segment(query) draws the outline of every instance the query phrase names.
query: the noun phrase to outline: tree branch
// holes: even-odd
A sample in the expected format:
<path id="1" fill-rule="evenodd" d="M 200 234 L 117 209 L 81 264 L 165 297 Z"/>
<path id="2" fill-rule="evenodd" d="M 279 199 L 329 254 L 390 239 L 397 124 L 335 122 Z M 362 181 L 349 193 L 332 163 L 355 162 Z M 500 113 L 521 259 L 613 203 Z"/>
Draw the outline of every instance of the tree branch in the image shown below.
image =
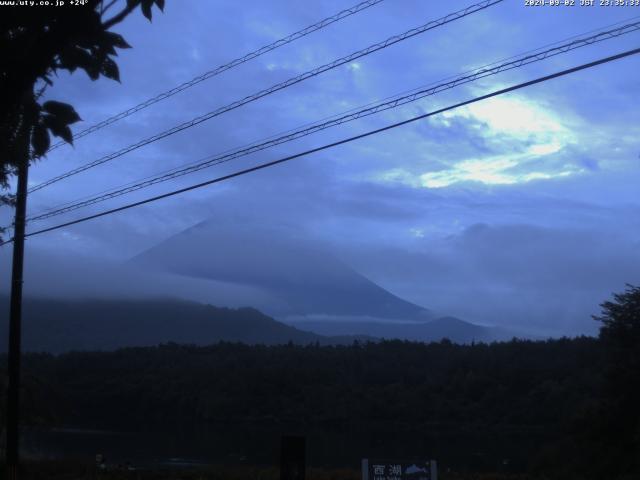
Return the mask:
<path id="1" fill-rule="evenodd" d="M 119 13 L 107 21 L 103 23 L 103 28 L 106 30 L 110 29 L 113 26 L 123 21 L 138 5 L 137 3 L 135 4 L 129 5 Z"/>
<path id="2" fill-rule="evenodd" d="M 114 5 L 119 1 L 117 0 L 113 0 L 105 6 L 102 7 L 101 15 L 103 15 Z"/>

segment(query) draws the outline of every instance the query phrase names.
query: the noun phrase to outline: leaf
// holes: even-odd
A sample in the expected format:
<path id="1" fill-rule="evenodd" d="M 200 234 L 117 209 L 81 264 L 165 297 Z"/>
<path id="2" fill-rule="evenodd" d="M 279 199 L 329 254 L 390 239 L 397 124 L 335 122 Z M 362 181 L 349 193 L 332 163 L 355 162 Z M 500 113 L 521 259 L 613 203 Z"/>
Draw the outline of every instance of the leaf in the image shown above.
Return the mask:
<path id="1" fill-rule="evenodd" d="M 50 144 L 50 139 L 49 134 L 45 125 L 39 122 L 34 128 L 31 141 L 35 157 L 42 157 L 46 153 L 49 148 Z"/>
<path id="2" fill-rule="evenodd" d="M 107 38 L 104 37 L 100 39 L 100 49 L 107 54 L 117 56 L 117 52 L 114 47 L 113 43 Z"/>
<path id="3" fill-rule="evenodd" d="M 60 68 L 66 69 L 73 73 L 78 67 L 79 62 L 78 55 L 77 51 L 75 47 L 68 46 L 68 47 L 61 51 L 59 55 Z"/>
<path id="4" fill-rule="evenodd" d="M 120 82 L 119 70 L 117 64 L 113 60 L 109 58 L 105 58 L 102 64 L 101 71 L 103 75 L 116 81 Z"/>
<path id="5" fill-rule="evenodd" d="M 45 115 L 42 120 L 44 125 L 51 131 L 54 136 L 60 137 L 68 143 L 73 145 L 73 136 L 71 130 L 68 125 L 60 121 L 57 117 L 50 115 Z"/>
<path id="6" fill-rule="evenodd" d="M 159 9 L 162 11 L 164 10 L 165 2 L 165 0 L 155 0 L 155 2 Z"/>
<path id="7" fill-rule="evenodd" d="M 75 47 L 66 49 L 62 52 L 60 54 L 61 67 L 69 70 L 72 72 L 81 67 L 89 76 L 92 80 L 96 80 L 100 74 L 100 61 L 93 55 L 89 52 L 77 46 Z"/>
<path id="8" fill-rule="evenodd" d="M 78 25 L 73 27 L 75 33 L 74 38 L 75 44 L 85 49 L 90 49 L 99 41 L 103 34 L 104 30 L 100 14 L 96 10 L 83 15 Z"/>
<path id="9" fill-rule="evenodd" d="M 65 125 L 69 125 L 81 120 L 79 115 L 71 105 L 65 103 L 54 101 L 46 101 L 42 107 L 44 111 L 54 116 L 58 119 Z"/>
<path id="10" fill-rule="evenodd" d="M 99 64 L 98 64 L 97 60 L 95 60 L 91 63 L 86 65 L 87 66 L 82 67 L 90 78 L 92 80 L 96 80 L 99 78 L 101 69 Z"/>
<path id="11" fill-rule="evenodd" d="M 112 45 L 118 48 L 123 49 L 132 48 L 125 40 L 122 36 L 122 35 L 112 32 L 105 32 L 105 36 L 110 40 Z"/>
<path id="12" fill-rule="evenodd" d="M 141 3 L 141 7 L 143 15 L 150 21 L 152 20 L 152 7 L 154 0 L 142 0 Z"/>
<path id="13" fill-rule="evenodd" d="M 73 145 L 73 135 L 71 130 L 70 127 L 66 126 L 60 131 L 60 135 L 59 136 L 63 138 L 66 142 L 72 145 Z"/>

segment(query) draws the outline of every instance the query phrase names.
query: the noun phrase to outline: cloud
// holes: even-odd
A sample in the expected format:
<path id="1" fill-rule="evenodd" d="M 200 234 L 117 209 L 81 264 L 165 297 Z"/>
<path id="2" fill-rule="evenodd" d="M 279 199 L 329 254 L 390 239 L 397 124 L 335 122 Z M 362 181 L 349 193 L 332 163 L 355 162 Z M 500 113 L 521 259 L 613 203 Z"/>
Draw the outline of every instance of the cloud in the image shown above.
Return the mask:
<path id="1" fill-rule="evenodd" d="M 640 283 L 640 258 L 637 254 L 639 242 L 629 242 L 620 231 L 598 231 L 581 229 L 545 228 L 529 225 L 500 225 L 474 224 L 457 234 L 438 239 L 421 237 L 422 245 L 414 245 L 413 251 L 391 247 L 347 252 L 345 255 L 355 260 L 356 267 L 395 292 L 403 292 L 412 301 L 420 300 L 431 309 L 477 322 L 516 327 L 538 334 L 559 334 L 594 333 L 596 326 L 590 315 L 599 313 L 599 304 L 610 298 L 613 292 L 622 291 L 626 283 Z"/>
<path id="2" fill-rule="evenodd" d="M 524 164 L 532 165 L 531 160 L 539 158 L 540 154 L 526 154 L 524 155 L 510 155 L 479 159 L 465 160 L 456 165 L 451 169 L 439 172 L 427 173 L 420 176 L 420 182 L 424 187 L 433 188 L 446 187 L 455 183 L 473 181 L 491 185 L 507 185 L 528 182 L 534 180 L 547 180 L 579 173 L 580 170 L 565 169 L 553 171 L 546 166 L 540 165 L 547 171 L 541 171 L 530 168 L 522 168 Z"/>
<path id="3" fill-rule="evenodd" d="M 248 307 L 267 309 L 276 308 L 280 302 L 262 289 L 230 282 L 193 278 L 165 273 L 145 271 L 129 264 L 94 258 L 83 254 L 72 255 L 67 252 L 57 255 L 38 249 L 32 249 L 26 258 L 24 277 L 25 281 L 24 296 L 29 297 L 67 299 L 134 299 L 177 298 L 233 308 Z M 0 274 L 7 279 L 10 274 L 10 252 L 3 250 L 0 254 Z M 9 295 L 8 283 L 2 283 L 0 287 L 0 294 Z"/>
<path id="4" fill-rule="evenodd" d="M 456 135 L 466 137 L 478 137 L 485 147 L 484 151 L 475 151 L 472 159 L 465 156 L 447 159 L 448 167 L 420 174 L 418 179 L 409 179 L 391 175 L 381 175 L 382 179 L 399 180 L 409 183 L 417 183 L 428 188 L 443 188 L 459 182 L 477 182 L 488 185 L 506 185 L 530 182 L 534 180 L 551 180 L 581 173 L 582 167 L 564 159 L 557 161 L 563 150 L 578 143 L 577 137 L 564 123 L 554 111 L 522 96 L 496 97 L 442 114 L 431 122 L 438 129 L 449 129 L 456 125 Z"/>
<path id="5" fill-rule="evenodd" d="M 30 239 L 27 243 L 27 256 L 36 250 L 43 270 L 51 257 L 82 266 L 85 258 L 120 262 L 207 218 L 223 219 L 220 228 L 285 221 L 342 254 L 343 259 L 397 294 L 424 305 L 473 319 L 528 325 L 546 331 L 585 331 L 584 317 L 625 281 L 634 281 L 640 228 L 637 105 L 640 84 L 634 80 L 635 59 L 629 59 L 460 109 L 252 175 Z M 619 21 L 625 14 L 619 9 L 584 9 L 551 16 L 543 9 L 525 9 L 518 1 L 503 4 L 390 48 L 199 125 L 30 196 L 29 209 L 33 212 L 151 175 L 440 79 L 539 46 L 541 30 L 549 33 L 546 43 Z M 107 81 L 91 82 L 83 74 L 61 75 L 48 98 L 74 103 L 84 120 L 80 129 L 344 8 L 343 2 L 252 1 L 248 3 L 180 2 L 149 23 L 140 15 L 131 17 L 117 29 L 134 47 L 118 56 L 123 85 Z M 75 143 L 75 148 L 59 148 L 30 170 L 33 183 L 44 180 L 350 52 L 454 10 L 448 2 L 405 1 L 384 3 L 203 83 Z M 623 50 L 628 36 L 507 73 L 319 134 L 111 202 L 30 226 L 39 228 L 134 201 L 383 126 L 543 74 Z M 34 269 L 27 280 L 34 283 L 41 270 Z M 10 224 L 10 211 L 4 210 L 0 218 Z"/>

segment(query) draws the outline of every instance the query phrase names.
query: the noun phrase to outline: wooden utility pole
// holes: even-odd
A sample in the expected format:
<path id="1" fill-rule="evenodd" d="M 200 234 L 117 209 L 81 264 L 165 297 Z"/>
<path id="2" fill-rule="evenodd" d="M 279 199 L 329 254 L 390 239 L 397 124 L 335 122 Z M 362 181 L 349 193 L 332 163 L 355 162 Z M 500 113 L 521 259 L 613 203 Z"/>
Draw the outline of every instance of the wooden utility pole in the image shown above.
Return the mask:
<path id="1" fill-rule="evenodd" d="M 305 437 L 299 436 L 287 436 L 281 438 L 280 476 L 280 480 L 305 480 L 306 466 L 306 454 Z"/>
<path id="2" fill-rule="evenodd" d="M 20 383 L 21 333 L 23 271 L 26 209 L 29 159 L 24 157 L 24 161 L 18 167 L 18 176 L 16 199 L 13 245 L 12 276 L 11 289 L 8 356 L 8 370 L 6 448 L 6 464 L 8 476 L 8 480 L 17 480 L 19 467 L 19 405 Z"/>

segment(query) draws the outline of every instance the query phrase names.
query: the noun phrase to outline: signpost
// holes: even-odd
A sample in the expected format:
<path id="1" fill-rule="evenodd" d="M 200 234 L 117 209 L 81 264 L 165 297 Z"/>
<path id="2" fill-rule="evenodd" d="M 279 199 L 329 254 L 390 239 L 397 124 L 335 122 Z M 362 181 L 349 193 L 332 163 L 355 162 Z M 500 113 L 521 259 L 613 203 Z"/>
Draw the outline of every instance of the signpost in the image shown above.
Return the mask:
<path id="1" fill-rule="evenodd" d="M 362 480 L 437 480 L 437 465 L 435 460 L 420 460 L 414 461 L 398 460 L 362 459 Z"/>
<path id="2" fill-rule="evenodd" d="M 295 436 L 282 436 L 281 442 L 280 480 L 305 480 L 305 437 Z"/>

